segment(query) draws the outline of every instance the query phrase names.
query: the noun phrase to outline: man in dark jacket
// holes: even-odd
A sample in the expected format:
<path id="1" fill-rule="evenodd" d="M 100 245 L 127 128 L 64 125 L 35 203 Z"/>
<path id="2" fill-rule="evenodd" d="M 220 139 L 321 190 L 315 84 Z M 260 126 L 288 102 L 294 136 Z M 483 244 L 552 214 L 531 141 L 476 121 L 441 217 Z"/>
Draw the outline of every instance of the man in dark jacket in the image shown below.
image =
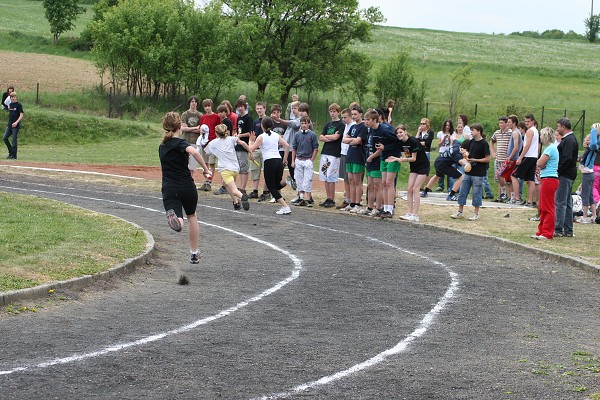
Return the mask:
<path id="1" fill-rule="evenodd" d="M 572 191 L 573 183 L 577 176 L 577 167 L 578 143 L 571 129 L 571 121 L 567 118 L 562 118 L 557 121 L 557 132 L 561 139 L 559 146 L 558 144 L 559 160 L 558 170 L 559 186 L 555 195 L 556 216 L 554 237 L 573 237 L 573 226 Z"/>

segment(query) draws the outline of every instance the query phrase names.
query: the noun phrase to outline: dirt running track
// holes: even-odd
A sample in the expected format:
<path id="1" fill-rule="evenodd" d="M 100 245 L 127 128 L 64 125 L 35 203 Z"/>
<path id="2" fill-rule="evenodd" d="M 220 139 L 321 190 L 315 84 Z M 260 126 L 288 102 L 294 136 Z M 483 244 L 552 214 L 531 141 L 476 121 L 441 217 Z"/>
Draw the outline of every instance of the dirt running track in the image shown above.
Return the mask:
<path id="1" fill-rule="evenodd" d="M 202 259 L 198 267 L 188 264 L 185 236 L 167 228 L 159 192 L 11 173 L 0 174 L 0 190 L 37 195 L 116 215 L 141 225 L 155 237 L 158 252 L 149 266 L 108 289 L 94 288 L 81 294 L 80 298 L 36 313 L 0 319 L 0 398 L 21 399 L 246 399 L 266 397 L 358 399 L 580 399 L 600 390 L 599 374 L 579 365 L 586 353 L 597 359 L 600 354 L 600 283 L 597 276 L 569 266 L 543 260 L 526 251 L 502 247 L 495 241 L 442 232 L 429 227 L 295 208 L 290 216 L 276 216 L 274 205 L 253 203 L 249 212 L 234 212 L 226 198 L 209 195 L 200 197 L 199 211 Z M 182 269 L 192 281 L 189 286 L 176 285 L 176 269 Z"/>

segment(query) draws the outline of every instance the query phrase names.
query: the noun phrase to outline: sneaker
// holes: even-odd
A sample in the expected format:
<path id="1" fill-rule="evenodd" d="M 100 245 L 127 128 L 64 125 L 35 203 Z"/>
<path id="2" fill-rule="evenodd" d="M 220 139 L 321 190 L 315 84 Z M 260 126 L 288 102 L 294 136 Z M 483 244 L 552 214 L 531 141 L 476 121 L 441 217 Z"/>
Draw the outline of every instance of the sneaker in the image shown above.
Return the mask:
<path id="1" fill-rule="evenodd" d="M 533 208 L 537 208 L 536 204 L 532 203 L 530 203 L 526 202 L 525 205 L 526 207 Z"/>
<path id="2" fill-rule="evenodd" d="M 527 204 L 528 204 L 526 200 L 520 200 L 522 201 L 518 202 L 519 205 L 523 205 L 523 206 Z"/>
<path id="3" fill-rule="evenodd" d="M 391 213 L 387 211 L 384 211 L 379 214 L 379 217 L 383 219 L 388 218 L 392 218 L 392 214 Z"/>
<path id="4" fill-rule="evenodd" d="M 347 201 L 345 199 L 340 205 L 335 208 L 339 209 L 343 209 L 347 207 L 348 205 L 349 207 L 349 203 L 345 202 Z"/>
<path id="5" fill-rule="evenodd" d="M 293 204 L 294 205 L 302 200 L 299 196 L 297 196 L 292 200 L 291 199 L 290 204 Z"/>
<path id="6" fill-rule="evenodd" d="M 270 193 L 262 193 L 258 198 L 258 202 L 261 202 L 269 200 L 271 197 Z"/>
<path id="7" fill-rule="evenodd" d="M 288 206 L 280 208 L 276 213 L 278 215 L 287 215 L 291 213 L 291 210 L 289 206 Z"/>
<path id="8" fill-rule="evenodd" d="M 470 221 L 474 221 L 479 220 L 479 214 L 473 214 L 472 216 L 468 218 Z"/>
<path id="9" fill-rule="evenodd" d="M 485 199 L 489 199 L 487 200 L 491 199 L 495 199 L 494 198 L 493 194 L 488 194 L 490 195 L 487 195 L 483 198 Z"/>
<path id="10" fill-rule="evenodd" d="M 520 203 L 520 200 L 517 200 L 513 198 L 506 201 L 507 204 L 516 204 Z"/>
<path id="11" fill-rule="evenodd" d="M 367 215 L 373 210 L 369 210 L 366 206 L 365 208 L 362 208 L 358 211 L 357 212 L 358 215 Z"/>
<path id="12" fill-rule="evenodd" d="M 563 237 L 566 235 L 561 232 L 559 232 L 555 231 L 553 236 L 556 237 Z"/>
<path id="13" fill-rule="evenodd" d="M 239 210 L 243 209 L 242 208 L 241 204 L 239 202 L 237 203 L 233 203 L 233 206 L 236 211 Z"/>
<path id="14" fill-rule="evenodd" d="M 377 217 L 379 216 L 381 212 L 377 209 L 375 208 L 366 215 L 373 217 Z"/>
<path id="15" fill-rule="evenodd" d="M 362 207 L 358 205 L 355 206 L 348 211 L 351 213 L 353 213 L 358 214 L 362 209 Z"/>
<path id="16" fill-rule="evenodd" d="M 345 207 L 340 209 L 342 211 L 348 211 L 348 212 L 354 208 L 349 204 Z"/>
<path id="17" fill-rule="evenodd" d="M 436 190 L 436 192 L 443 192 L 444 190 L 444 188 L 439 186 L 438 186 Z"/>
<path id="18" fill-rule="evenodd" d="M 464 217 L 463 212 L 458 211 L 450 216 L 452 217 L 450 218 L 455 219 L 463 219 Z"/>
<path id="19" fill-rule="evenodd" d="M 399 219 L 405 220 L 407 221 L 411 221 L 412 219 L 412 214 L 408 214 L 408 213 L 404 215 L 399 217 Z"/>
<path id="20" fill-rule="evenodd" d="M 294 203 L 293 202 L 291 203 L 295 205 L 296 206 L 306 206 L 307 204 L 307 202 L 303 199 L 299 199 L 299 201 Z"/>
<path id="21" fill-rule="evenodd" d="M 290 186 L 291 186 L 293 190 L 297 190 L 297 185 L 296 181 L 292 179 Z"/>
<path id="22" fill-rule="evenodd" d="M 420 197 L 422 198 L 426 198 L 428 195 L 428 191 L 424 191 L 426 190 L 420 192 Z"/>
<path id="23" fill-rule="evenodd" d="M 244 193 L 241 198 L 241 204 L 242 208 L 246 211 L 250 210 L 249 209 L 248 195 Z"/>
<path id="24" fill-rule="evenodd" d="M 271 197 L 270 201 L 269 199 L 269 203 L 276 203 L 277 201 L 274 197 Z"/>
<path id="25" fill-rule="evenodd" d="M 594 222 L 592 218 L 582 218 L 582 221 L 581 219 L 580 223 L 585 224 L 590 224 Z"/>
<path id="26" fill-rule="evenodd" d="M 306 206 L 309 207 L 313 207 L 314 203 L 314 201 L 312 198 L 306 201 Z"/>
<path id="27" fill-rule="evenodd" d="M 565 237 L 575 237 L 574 233 L 572 232 L 567 232 L 562 235 Z"/>
<path id="28" fill-rule="evenodd" d="M 207 191 L 207 192 L 211 191 L 211 183 L 209 182 L 205 182 L 205 183 L 202 188 L 203 191 Z"/>
<path id="29" fill-rule="evenodd" d="M 534 239 L 538 239 L 539 237 L 540 236 L 533 234 L 535 235 L 531 235 L 530 238 Z"/>
<path id="30" fill-rule="evenodd" d="M 190 263 L 193 264 L 198 264 L 199 262 L 199 256 L 196 252 L 196 254 L 192 253 L 190 259 Z"/>
<path id="31" fill-rule="evenodd" d="M 419 223 L 420 221 L 418 216 L 413 214 L 412 217 L 411 222 L 414 222 Z"/>
<path id="32" fill-rule="evenodd" d="M 447 201 L 458 201 L 458 197 L 455 195 L 451 195 L 449 194 L 446 198 Z"/>
<path id="33" fill-rule="evenodd" d="M 547 240 L 551 239 L 542 235 L 540 235 L 536 237 L 538 238 L 536 239 L 541 240 Z"/>
<path id="34" fill-rule="evenodd" d="M 324 206 L 326 208 L 334 208 L 336 205 L 334 200 L 332 199 L 328 199 L 328 200 Z"/>
<path id="35" fill-rule="evenodd" d="M 539 216 L 535 217 L 531 217 L 527 219 L 530 221 L 538 221 L 540 220 Z"/>
<path id="36" fill-rule="evenodd" d="M 221 186 L 220 188 L 214 191 L 213 192 L 214 195 L 219 195 L 228 194 L 228 191 L 226 187 L 225 186 Z"/>
<path id="37" fill-rule="evenodd" d="M 258 199 L 259 195 L 258 196 L 258 191 L 252 191 L 248 196 L 249 199 Z"/>
<path id="38" fill-rule="evenodd" d="M 175 214 L 174 210 L 171 209 L 166 212 L 169 227 L 177 232 L 179 232 L 182 230 L 182 226 L 180 221 L 176 214 Z"/>
<path id="39" fill-rule="evenodd" d="M 503 203 L 509 200 L 508 199 L 508 198 L 506 194 L 502 193 L 499 197 L 499 199 L 498 197 L 499 202 L 503 202 Z"/>

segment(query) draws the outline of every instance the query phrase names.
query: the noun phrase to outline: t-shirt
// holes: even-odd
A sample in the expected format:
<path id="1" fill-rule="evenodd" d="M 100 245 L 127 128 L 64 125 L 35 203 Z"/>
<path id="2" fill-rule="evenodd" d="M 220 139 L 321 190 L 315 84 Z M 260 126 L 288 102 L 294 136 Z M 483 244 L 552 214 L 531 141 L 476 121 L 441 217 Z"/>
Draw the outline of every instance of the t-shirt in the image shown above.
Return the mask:
<path id="1" fill-rule="evenodd" d="M 400 156 L 400 141 L 397 137 L 392 126 L 386 123 L 380 123 L 377 129 L 371 129 L 373 136 L 374 144 L 378 143 L 382 143 L 384 146 L 384 148 L 381 155 L 381 159 L 385 160 L 389 156 Z"/>
<path id="2" fill-rule="evenodd" d="M 272 132 L 276 133 L 280 136 L 283 137 L 286 130 L 285 126 L 281 123 L 274 120 L 273 121 L 274 125 L 273 126 L 271 130 L 272 130 Z M 280 147 L 278 148 L 280 152 L 282 152 L 286 149 L 282 146 L 278 146 Z"/>
<path id="3" fill-rule="evenodd" d="M 506 159 L 509 143 L 511 139 L 512 135 L 512 130 L 509 129 L 503 132 L 501 130 L 497 130 L 492 136 L 490 140 L 496 145 L 496 160 L 502 162 Z"/>
<path id="4" fill-rule="evenodd" d="M 162 185 L 180 187 L 194 184 L 190 170 L 188 168 L 188 161 L 189 155 L 186 151 L 187 147 L 192 145 L 186 141 L 180 138 L 174 137 L 160 144 L 158 150 L 162 173 Z"/>
<path id="5" fill-rule="evenodd" d="M 235 150 L 237 139 L 237 137 L 230 136 L 223 138 L 218 138 L 208 143 L 204 150 L 207 154 L 214 154 L 218 159 L 218 165 L 217 170 L 220 172 L 224 170 L 239 172 L 239 165 Z"/>
<path id="6" fill-rule="evenodd" d="M 451 144 L 451 136 L 450 134 L 446 134 L 442 131 L 439 131 L 437 135 L 438 140 L 442 140 L 441 144 L 439 146 L 439 152 L 441 153 L 449 149 Z"/>
<path id="7" fill-rule="evenodd" d="M 238 117 L 237 126 L 237 133 L 239 134 L 252 132 L 253 126 L 253 118 L 248 114 Z M 248 152 L 240 144 L 235 146 L 236 151 L 241 151 Z M 238 138 L 248 144 L 249 142 L 249 137 L 242 137 Z"/>
<path id="8" fill-rule="evenodd" d="M 262 118 L 257 118 L 253 123 L 253 132 L 255 132 L 257 137 L 261 134 L 263 133 L 262 125 Z"/>
<path id="9" fill-rule="evenodd" d="M 429 160 L 423 147 L 421 144 L 419 139 L 413 136 L 408 136 L 408 139 L 404 142 L 400 141 L 400 145 L 402 149 L 403 156 L 408 158 L 412 157 L 412 153 L 416 153 L 416 160 L 411 163 L 413 168 L 418 167 L 422 165 L 429 165 Z"/>
<path id="10" fill-rule="evenodd" d="M 215 127 L 221 123 L 222 121 L 218 114 L 214 113 L 210 114 L 212 115 L 205 114 L 200 117 L 200 124 L 206 124 L 209 128 L 209 142 L 215 139 L 216 138 Z"/>
<path id="11" fill-rule="evenodd" d="M 8 107 L 9 107 L 9 115 L 8 126 L 11 127 L 14 122 L 17 121 L 21 113 L 23 113 L 23 109 L 21 103 L 19 102 L 11 102 Z M 16 128 L 20 128 L 20 125 L 21 121 L 19 121 L 19 122 L 16 127 Z"/>
<path id="12" fill-rule="evenodd" d="M 490 155 L 490 150 L 488 142 L 484 138 L 478 141 L 472 139 L 469 144 L 469 158 L 474 158 L 479 159 L 484 158 L 488 155 Z M 471 164 L 472 168 L 470 172 L 465 173 L 472 176 L 485 176 L 487 173 L 488 163 L 480 163 L 476 162 Z"/>
<path id="13" fill-rule="evenodd" d="M 292 145 L 292 149 L 296 150 L 296 157 L 303 158 L 311 158 L 313 153 L 315 149 L 318 149 L 318 140 L 316 135 L 313 131 L 309 130 L 304 131 L 300 130 L 294 135 L 294 139 Z"/>
<path id="14" fill-rule="evenodd" d="M 227 118 L 226 118 L 221 121 L 222 124 L 226 125 L 226 126 L 228 130 L 230 135 L 233 135 L 234 131 L 233 130 L 233 125 L 231 121 Z"/>
<path id="15" fill-rule="evenodd" d="M 348 133 L 350 131 L 351 127 L 355 125 L 355 123 L 356 122 L 352 121 L 348 124 L 345 124 L 344 128 L 344 132 L 342 136 L 343 137 L 345 137 Z M 350 145 L 342 142 L 341 147 L 341 155 L 342 155 L 346 156 L 348 152 Z"/>
<path id="16" fill-rule="evenodd" d="M 182 113 L 181 118 L 182 123 L 189 127 L 199 127 L 200 123 L 200 119 L 203 114 L 197 110 L 195 111 L 188 110 Z M 191 143 L 196 143 L 196 141 L 200 135 L 199 133 L 184 132 L 184 139 Z"/>
<path id="17" fill-rule="evenodd" d="M 549 144 L 542 153 L 549 156 L 545 168 L 540 170 L 540 178 L 551 177 L 557 178 L 558 174 L 559 152 L 556 144 L 554 143 Z"/>
<path id="18" fill-rule="evenodd" d="M 329 155 L 335 157 L 340 157 L 341 153 L 341 144 L 344 131 L 345 124 L 340 120 L 336 121 L 331 121 L 327 122 L 323 128 L 322 133 L 323 136 L 333 135 L 338 132 L 339 137 L 336 141 L 330 142 L 324 142 L 321 152 L 321 154 L 325 155 Z"/>
<path id="19" fill-rule="evenodd" d="M 351 127 L 348 133 L 350 137 L 355 138 L 361 137 L 362 141 L 360 145 L 350 145 L 346 158 L 346 163 L 354 163 L 364 165 L 366 161 L 366 148 L 368 137 L 368 130 L 363 121 L 362 122 Z"/>

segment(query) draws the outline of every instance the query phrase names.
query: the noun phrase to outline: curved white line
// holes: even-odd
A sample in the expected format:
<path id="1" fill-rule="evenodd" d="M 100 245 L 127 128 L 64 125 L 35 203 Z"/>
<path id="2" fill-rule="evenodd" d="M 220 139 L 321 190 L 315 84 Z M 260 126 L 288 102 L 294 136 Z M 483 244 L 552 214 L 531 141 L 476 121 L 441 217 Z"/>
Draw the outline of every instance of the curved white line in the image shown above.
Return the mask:
<path id="1" fill-rule="evenodd" d="M 67 357 L 54 359 L 44 362 L 32 365 L 27 365 L 7 370 L 0 370 L 0 375 L 6 375 L 19 372 L 45 368 L 56 365 L 80 361 L 101 356 L 112 352 L 116 352 L 124 349 L 149 343 L 159 340 L 172 335 L 183 333 L 227 316 L 252 303 L 260 300 L 279 290 L 289 283 L 298 278 L 302 267 L 302 260 L 290 252 L 264 240 L 223 227 L 217 225 L 199 221 L 200 224 L 224 230 L 264 245 L 273 249 L 285 255 L 292 260 L 294 264 L 294 268 L 290 276 L 270 288 L 255 296 L 239 303 L 214 315 L 204 318 L 183 326 L 166 332 L 148 336 L 138 340 L 106 347 L 96 351 L 82 354 L 78 354 Z M 164 212 L 150 208 L 108 200 L 70 194 L 66 194 L 36 190 L 28 190 L 35 192 L 41 192 L 93 200 L 107 201 L 113 203 L 139 208 L 155 212 L 163 213 Z M 10 188 L 15 190 L 28 191 L 27 189 L 17 188 Z"/>
<path id="2" fill-rule="evenodd" d="M 287 222 L 343 234 L 352 235 L 390 247 L 404 253 L 421 258 L 445 269 L 451 278 L 451 282 L 444 295 L 428 313 L 420 321 L 418 327 L 405 338 L 393 347 L 383 351 L 369 359 L 336 373 L 322 377 L 316 380 L 298 385 L 285 392 L 276 393 L 259 397 L 259 399 L 275 399 L 290 396 L 310 389 L 329 384 L 366 369 L 385 361 L 388 357 L 399 354 L 405 351 L 411 343 L 425 334 L 434 321 L 435 317 L 443 311 L 448 303 L 454 296 L 459 287 L 458 275 L 453 271 L 451 267 L 429 257 L 399 247 L 387 242 L 365 235 L 354 232 L 350 232 L 298 221 L 287 220 Z M 114 201 L 67 194 L 62 194 L 68 196 L 103 201 L 145 209 L 157 212 L 162 212 L 154 209 Z M 109 348 L 103 349 L 101 355 L 113 351 L 120 351 L 124 347 L 113 350 Z M 22 367 L 16 368 L 13 372 L 27 368 Z M 222 209 L 218 207 L 204 206 L 208 208 Z M 24 191 L 26 189 L 10 188 Z M 163 336 L 149 341 L 161 339 Z M 203 223 L 209 226 L 219 226 Z M 53 194 L 60 194 L 53 192 L 46 192 Z M 235 232 L 226 228 L 220 228 Z M 4 371 L 0 371 L 1 376 Z"/>
<path id="3" fill-rule="evenodd" d="M 63 172 L 94 175 L 123 178 L 137 180 L 143 180 L 144 178 L 135 177 L 123 175 L 104 173 L 92 171 L 73 170 L 65 169 L 51 168 L 39 167 L 23 166 L 4 164 L 0 164 L 0 167 L 7 167 L 21 169 L 28 169 L 45 171 L 58 172 Z"/>

